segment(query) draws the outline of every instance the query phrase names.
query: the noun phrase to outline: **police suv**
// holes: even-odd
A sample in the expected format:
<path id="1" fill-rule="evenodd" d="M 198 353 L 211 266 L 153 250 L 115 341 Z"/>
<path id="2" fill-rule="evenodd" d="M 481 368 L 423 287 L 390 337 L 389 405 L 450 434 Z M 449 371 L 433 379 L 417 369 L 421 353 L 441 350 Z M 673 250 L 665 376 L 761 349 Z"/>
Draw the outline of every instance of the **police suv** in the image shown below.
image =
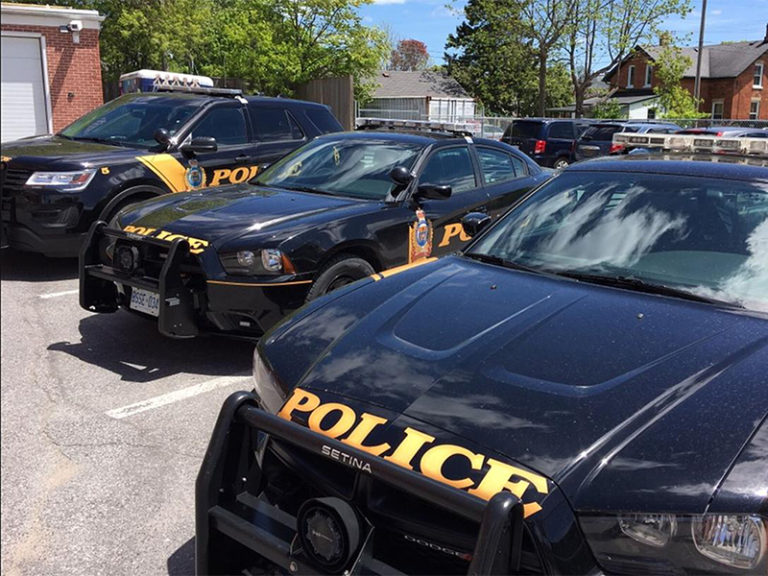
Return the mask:
<path id="1" fill-rule="evenodd" d="M 125 206 L 161 195 L 248 181 L 260 170 L 317 135 L 343 130 L 327 106 L 282 98 L 243 97 L 240 90 L 177 87 L 157 89 L 162 91 L 124 95 L 91 112 L 54 135 L 39 136 L 3 143 L 0 176 L 2 192 L 2 244 L 18 250 L 37 252 L 50 256 L 76 256 L 91 224 L 98 219 L 109 221 Z"/>
<path id="2" fill-rule="evenodd" d="M 467 215 L 464 230 L 476 239 L 458 253 L 378 279 L 362 280 L 316 300 L 273 328 L 261 339 L 254 356 L 254 391 L 234 394 L 224 404 L 197 480 L 197 574 L 576 574 L 605 575 L 767 574 L 768 568 L 768 163 L 766 141 L 688 136 L 623 134 L 626 145 L 660 147 L 660 153 L 595 159 L 570 166 L 530 194 L 493 225 L 478 215 Z"/>

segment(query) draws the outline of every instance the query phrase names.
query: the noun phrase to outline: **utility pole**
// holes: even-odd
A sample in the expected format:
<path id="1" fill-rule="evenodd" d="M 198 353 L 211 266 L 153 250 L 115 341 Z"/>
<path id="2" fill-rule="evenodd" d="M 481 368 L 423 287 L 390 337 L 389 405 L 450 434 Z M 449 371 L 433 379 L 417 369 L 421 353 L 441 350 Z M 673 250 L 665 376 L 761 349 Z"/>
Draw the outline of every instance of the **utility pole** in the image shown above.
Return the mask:
<path id="1" fill-rule="evenodd" d="M 701 67 L 703 52 L 703 43 L 704 39 L 707 4 L 707 0 L 703 0 L 698 48 L 696 72 L 694 92 L 694 97 L 696 101 L 696 111 L 699 112 L 700 102 L 701 74 Z"/>

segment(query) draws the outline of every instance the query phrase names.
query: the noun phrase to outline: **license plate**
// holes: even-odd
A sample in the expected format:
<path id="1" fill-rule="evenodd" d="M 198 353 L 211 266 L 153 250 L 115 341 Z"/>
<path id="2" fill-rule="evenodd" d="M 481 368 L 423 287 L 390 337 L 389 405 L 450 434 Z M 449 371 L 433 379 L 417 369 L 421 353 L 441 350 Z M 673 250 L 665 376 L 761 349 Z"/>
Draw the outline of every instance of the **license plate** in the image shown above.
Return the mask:
<path id="1" fill-rule="evenodd" d="M 131 309 L 151 315 L 156 317 L 159 316 L 159 295 L 156 293 L 142 289 L 133 288 L 131 293 L 130 306 Z"/>
<path id="2" fill-rule="evenodd" d="M 580 147 L 580 152 L 585 156 L 596 156 L 599 152 L 599 148 L 595 147 L 591 147 L 583 146 L 584 147 Z"/>

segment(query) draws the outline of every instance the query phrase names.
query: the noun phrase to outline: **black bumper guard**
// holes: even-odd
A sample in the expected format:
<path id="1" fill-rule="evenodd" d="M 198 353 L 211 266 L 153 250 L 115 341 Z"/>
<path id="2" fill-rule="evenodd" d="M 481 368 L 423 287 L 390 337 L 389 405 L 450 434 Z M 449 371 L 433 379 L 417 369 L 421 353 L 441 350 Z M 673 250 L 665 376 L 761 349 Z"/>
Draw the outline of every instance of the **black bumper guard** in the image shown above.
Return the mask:
<path id="1" fill-rule="evenodd" d="M 253 393 L 239 392 L 230 396 L 222 407 L 196 482 L 196 571 L 199 576 L 216 573 L 217 551 L 211 549 L 211 539 L 217 531 L 293 574 L 317 574 L 323 571 L 310 564 L 300 549 L 296 535 L 296 518 L 249 493 L 244 487 L 248 478 L 238 478 L 246 472 L 239 468 L 237 460 L 245 449 L 235 442 L 247 435 L 249 428 L 311 452 L 321 454 L 324 448 L 335 449 L 371 464 L 371 475 L 380 481 L 479 524 L 478 535 L 468 575 L 516 574 L 520 566 L 523 524 L 523 506 L 519 498 L 507 492 L 497 494 L 488 502 L 406 469 L 266 412 L 258 407 L 258 399 Z M 359 553 L 343 573 L 348 576 L 359 574 L 403 574 L 396 569 L 372 557 L 374 527 L 364 539 Z M 249 508 L 250 522 L 221 504 L 234 501 Z"/>
<path id="2" fill-rule="evenodd" d="M 182 263 L 189 255 L 189 243 L 183 239 L 176 239 L 170 242 L 134 234 L 108 227 L 104 221 L 97 221 L 91 227 L 79 255 L 80 305 L 91 312 L 109 313 L 117 311 L 120 306 L 120 298 L 116 283 L 153 292 L 159 294 L 159 306 L 158 327 L 161 333 L 171 337 L 183 338 L 196 336 L 199 330 L 195 321 L 192 295 L 185 288 L 181 269 Z M 151 247 L 159 249 L 159 253 L 164 254 L 164 261 L 158 278 L 138 277 L 102 263 L 100 246 L 103 240 L 109 238 L 135 246 L 145 253 Z"/>

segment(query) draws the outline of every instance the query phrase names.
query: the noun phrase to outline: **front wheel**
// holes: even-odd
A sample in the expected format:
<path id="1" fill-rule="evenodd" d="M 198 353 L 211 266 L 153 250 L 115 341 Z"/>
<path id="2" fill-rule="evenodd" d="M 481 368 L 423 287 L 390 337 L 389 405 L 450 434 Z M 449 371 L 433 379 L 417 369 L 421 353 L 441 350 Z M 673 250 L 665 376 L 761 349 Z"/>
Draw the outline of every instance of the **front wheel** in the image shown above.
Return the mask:
<path id="1" fill-rule="evenodd" d="M 554 162 L 553 167 L 555 169 L 563 169 L 567 167 L 570 163 L 569 159 L 563 158 L 559 158 Z"/>
<path id="2" fill-rule="evenodd" d="M 306 302 L 309 302 L 319 297 L 351 283 L 369 276 L 375 273 L 373 267 L 366 261 L 358 257 L 347 254 L 340 254 L 329 261 L 321 268 L 314 283 L 307 296 Z"/>

